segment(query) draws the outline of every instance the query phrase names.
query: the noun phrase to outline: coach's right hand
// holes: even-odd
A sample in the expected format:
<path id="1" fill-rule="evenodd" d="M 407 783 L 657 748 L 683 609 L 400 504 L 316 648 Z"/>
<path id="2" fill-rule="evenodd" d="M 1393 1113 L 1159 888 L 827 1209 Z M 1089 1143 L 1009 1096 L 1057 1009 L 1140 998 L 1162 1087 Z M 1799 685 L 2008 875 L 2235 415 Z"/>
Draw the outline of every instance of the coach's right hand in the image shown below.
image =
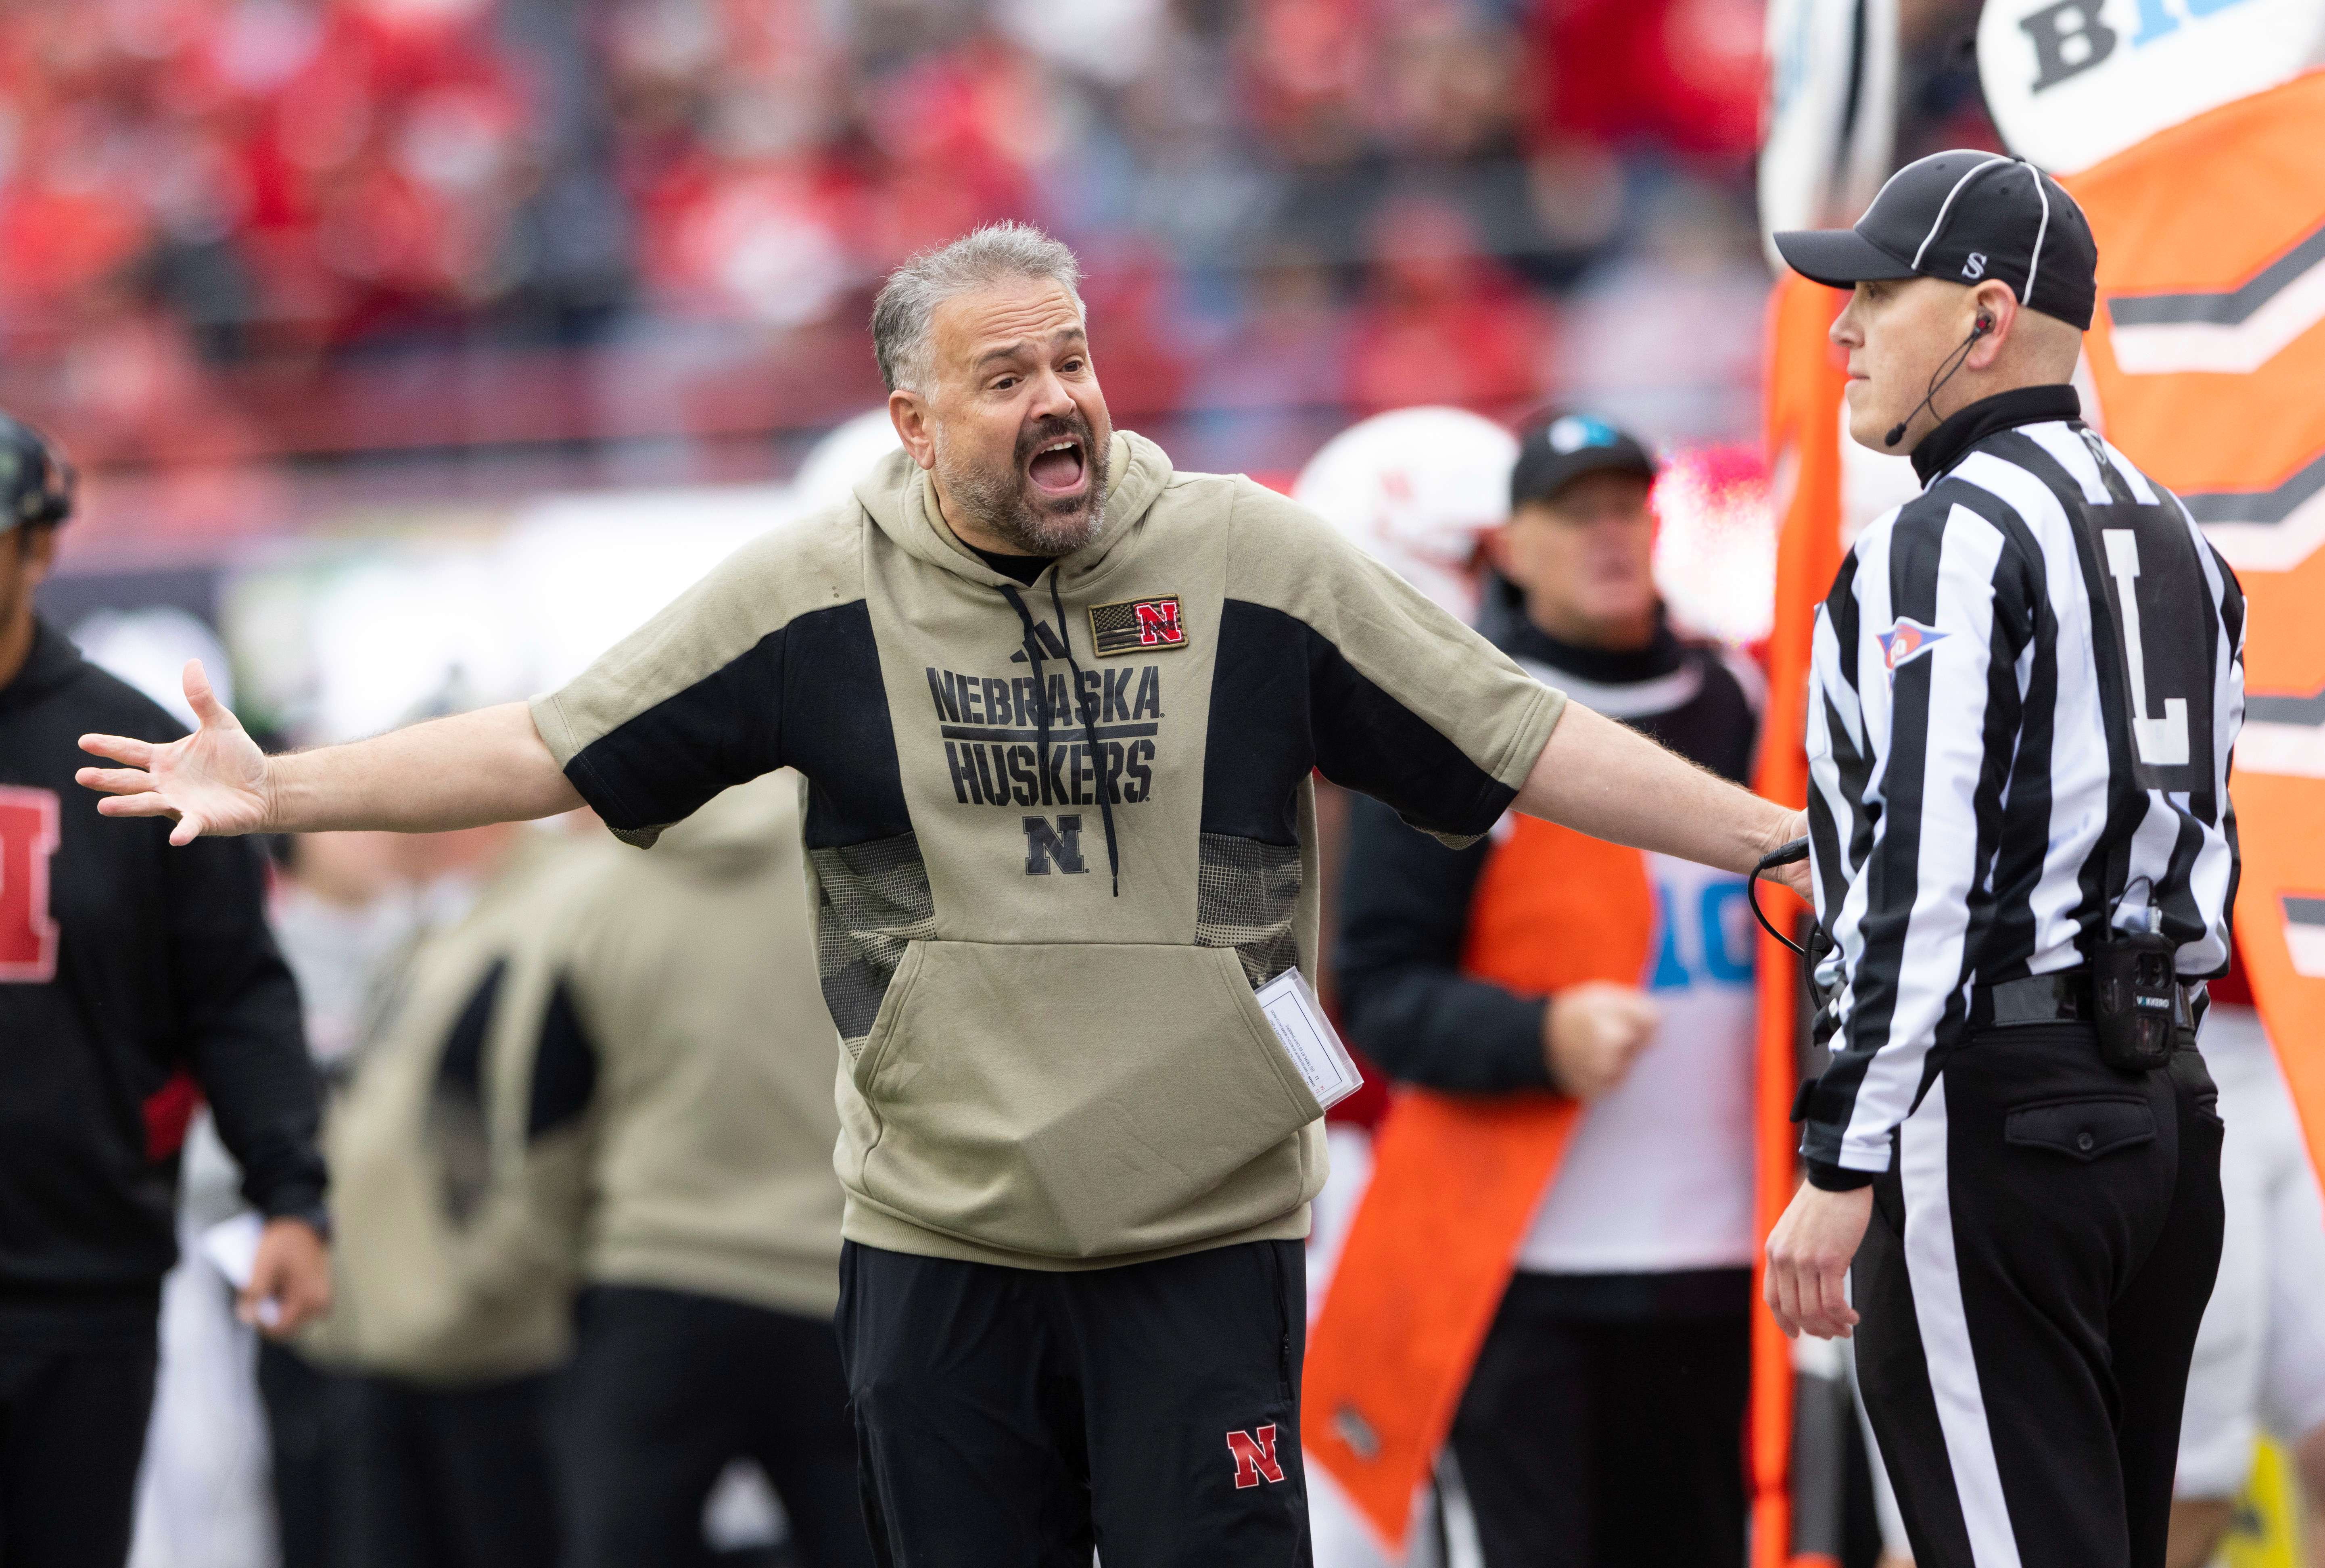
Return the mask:
<path id="1" fill-rule="evenodd" d="M 79 783 L 113 797 L 97 803 L 100 814 L 126 817 L 171 816 L 179 819 L 169 840 L 181 847 L 203 835 L 239 835 L 267 826 L 269 767 L 265 756 L 231 712 L 217 700 L 199 662 L 190 661 L 183 673 L 184 692 L 200 727 L 193 733 L 173 742 L 153 743 L 120 736 L 92 734 L 80 738 L 81 749 L 125 765 L 115 768 L 83 767 L 75 775 Z"/>
<path id="2" fill-rule="evenodd" d="M 1638 1053 L 1651 1042 L 1661 1020 L 1658 1007 L 1636 988 L 1606 981 L 1588 981 L 1560 991 L 1551 998 L 1544 1023 L 1544 1049 L 1552 1082 L 1559 1091 L 1587 1104 L 1616 1088 L 1626 1076 Z"/>

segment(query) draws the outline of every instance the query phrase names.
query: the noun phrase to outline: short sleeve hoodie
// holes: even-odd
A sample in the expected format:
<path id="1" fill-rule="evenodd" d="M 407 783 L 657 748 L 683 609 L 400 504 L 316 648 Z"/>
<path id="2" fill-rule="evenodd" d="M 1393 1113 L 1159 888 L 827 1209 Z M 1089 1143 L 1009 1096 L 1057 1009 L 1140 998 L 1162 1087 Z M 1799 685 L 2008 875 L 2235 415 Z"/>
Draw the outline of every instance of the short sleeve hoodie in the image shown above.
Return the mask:
<path id="1" fill-rule="evenodd" d="M 1176 472 L 1152 441 L 1118 431 L 1102 532 L 1023 588 L 981 561 L 941 524 L 928 476 L 894 454 L 844 503 L 750 544 L 563 690 L 534 700 L 535 722 L 570 780 L 618 835 L 643 843 L 728 785 L 787 765 L 809 779 L 805 831 L 823 996 L 843 1042 L 838 1155 L 850 1239 L 894 1250 L 1032 1267 L 1100 1266 L 1248 1239 L 1301 1236 L 1325 1172 L 1319 1106 L 1277 1044 L 1252 991 L 1295 963 L 1313 971 L 1317 904 L 1311 773 L 1381 799 L 1415 824 L 1458 843 L 1485 833 L 1511 803 L 1562 711 L 1563 699 L 1303 509 L 1245 478 Z"/>

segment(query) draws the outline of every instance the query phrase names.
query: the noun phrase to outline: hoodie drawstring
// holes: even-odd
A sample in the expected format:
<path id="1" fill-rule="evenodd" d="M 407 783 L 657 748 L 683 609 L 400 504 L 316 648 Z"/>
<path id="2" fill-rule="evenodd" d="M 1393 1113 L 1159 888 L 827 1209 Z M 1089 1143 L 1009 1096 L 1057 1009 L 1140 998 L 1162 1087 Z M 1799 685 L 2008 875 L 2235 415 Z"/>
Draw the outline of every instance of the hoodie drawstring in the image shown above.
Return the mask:
<path id="1" fill-rule="evenodd" d="M 1093 714 L 1095 703 L 1087 700 L 1080 684 L 1080 671 L 1071 651 L 1071 638 L 1058 585 L 1056 567 L 1051 567 L 1052 601 L 1057 612 L 1059 640 L 1070 673 L 1071 687 L 1068 699 L 1070 711 L 1079 712 L 1098 780 L 1098 803 L 1101 814 L 1114 896 L 1119 897 L 1119 857 L 1116 825 L 1110 807 L 1108 770 L 1096 735 Z M 1037 707 L 1041 765 L 1046 780 L 1051 746 L 1051 715 L 1042 643 L 1036 622 L 1014 585 L 1003 584 L 1000 590 L 1018 614 L 1024 629 L 1024 646 L 1040 698 Z"/>

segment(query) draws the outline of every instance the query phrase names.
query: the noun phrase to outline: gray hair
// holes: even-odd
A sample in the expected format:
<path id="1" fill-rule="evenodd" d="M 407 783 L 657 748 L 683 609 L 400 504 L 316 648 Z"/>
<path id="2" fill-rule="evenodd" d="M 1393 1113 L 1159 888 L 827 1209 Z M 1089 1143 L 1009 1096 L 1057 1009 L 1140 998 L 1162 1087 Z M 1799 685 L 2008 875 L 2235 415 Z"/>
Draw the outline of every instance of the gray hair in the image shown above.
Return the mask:
<path id="1" fill-rule="evenodd" d="M 870 323 L 875 357 L 887 389 L 921 390 L 931 370 L 931 321 L 936 307 L 957 296 L 1014 279 L 1053 282 L 1063 286 L 1079 306 L 1080 264 L 1070 247 L 1032 225 L 1011 221 L 987 225 L 951 242 L 914 255 L 890 275 L 876 298 Z"/>

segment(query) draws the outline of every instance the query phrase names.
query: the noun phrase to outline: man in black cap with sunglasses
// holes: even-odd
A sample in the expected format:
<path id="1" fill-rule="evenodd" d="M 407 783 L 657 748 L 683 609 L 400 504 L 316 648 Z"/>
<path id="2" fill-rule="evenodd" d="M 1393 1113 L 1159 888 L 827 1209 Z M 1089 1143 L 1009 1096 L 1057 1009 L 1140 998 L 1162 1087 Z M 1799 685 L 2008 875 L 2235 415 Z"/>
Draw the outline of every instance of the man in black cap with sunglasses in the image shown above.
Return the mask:
<path id="1" fill-rule="evenodd" d="M 116 1568 L 129 1554 L 134 1489 L 153 1396 L 161 1282 L 175 1260 L 178 1158 L 189 1117 L 205 1097 L 264 1224 L 241 1313 L 271 1333 L 285 1335 L 321 1311 L 330 1296 L 317 1088 L 307 1059 L 296 989 L 265 923 L 264 865 L 253 841 L 217 840 L 171 852 L 165 823 L 107 824 L 74 778 L 76 738 L 95 728 L 164 742 L 184 732 L 157 704 L 90 663 L 32 608 L 72 503 L 71 469 L 35 431 L 0 413 L 0 1555 L 11 1568 Z"/>
<path id="2" fill-rule="evenodd" d="M 2226 776 L 2243 709 L 2243 600 L 2235 579 L 2179 503 L 2083 423 L 2070 378 L 2095 307 L 2097 246 L 2073 199 L 2026 162 L 1960 150 L 1923 158 L 1894 175 L 1852 231 L 1779 234 L 1778 249 L 1803 274 L 1853 293 L 1830 335 L 1848 353 L 1848 427 L 1860 445 L 1910 456 L 1925 489 L 1858 537 L 1817 617 L 1808 731 L 1811 840 L 1818 914 L 1834 946 L 1818 968 L 1832 1065 L 1800 1098 L 1808 1180 L 1768 1243 L 1767 1298 L 1787 1331 L 1857 1336 L 1865 1396 L 1922 1568 L 2155 1568 L 2163 1562 L 2182 1396 L 2222 1238 L 2216 1093 L 2192 1044 L 2205 979 L 2225 970 L 2238 860 Z"/>

